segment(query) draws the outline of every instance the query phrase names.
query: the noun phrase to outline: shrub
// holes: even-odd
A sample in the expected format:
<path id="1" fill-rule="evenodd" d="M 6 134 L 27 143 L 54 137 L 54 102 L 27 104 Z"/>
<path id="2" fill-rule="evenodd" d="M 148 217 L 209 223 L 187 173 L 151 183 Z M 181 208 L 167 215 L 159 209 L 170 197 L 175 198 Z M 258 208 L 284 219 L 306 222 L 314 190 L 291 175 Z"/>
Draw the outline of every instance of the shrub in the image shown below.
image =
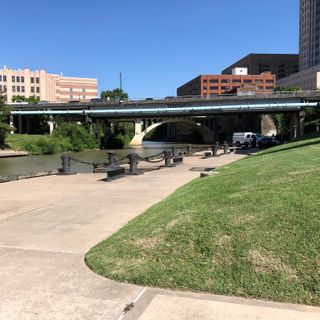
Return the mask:
<path id="1" fill-rule="evenodd" d="M 32 141 L 26 141 L 24 144 L 23 149 L 24 149 L 29 152 L 35 154 L 52 154 L 57 153 L 61 151 L 59 140 L 51 138 L 50 136 L 44 136 Z"/>
<path id="2" fill-rule="evenodd" d="M 62 142 L 61 148 L 62 146 L 63 151 L 82 151 L 86 149 L 93 149 L 98 147 L 97 141 L 94 135 L 89 132 L 84 126 L 71 123 L 63 123 L 55 130 L 53 136 Z"/>

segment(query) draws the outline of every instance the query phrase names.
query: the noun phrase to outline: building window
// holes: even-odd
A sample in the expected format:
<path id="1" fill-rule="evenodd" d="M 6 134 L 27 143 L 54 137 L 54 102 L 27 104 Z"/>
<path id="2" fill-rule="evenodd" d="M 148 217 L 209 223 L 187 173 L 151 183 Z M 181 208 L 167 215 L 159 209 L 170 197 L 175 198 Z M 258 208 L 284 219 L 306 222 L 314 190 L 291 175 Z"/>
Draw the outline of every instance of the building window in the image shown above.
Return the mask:
<path id="1" fill-rule="evenodd" d="M 219 82 L 218 79 L 210 79 L 209 82 L 212 83 L 218 83 Z"/>
<path id="2" fill-rule="evenodd" d="M 20 76 L 17 76 L 16 78 L 16 82 L 20 82 Z"/>
<path id="3" fill-rule="evenodd" d="M 223 86 L 222 85 L 221 90 L 225 90 L 226 91 L 230 90 L 230 87 L 228 86 Z"/>
<path id="4" fill-rule="evenodd" d="M 70 92 L 73 92 L 73 88 L 70 88 Z"/>
<path id="5" fill-rule="evenodd" d="M 39 84 L 40 82 L 40 81 L 39 77 L 36 77 L 36 83 Z"/>
<path id="6" fill-rule="evenodd" d="M 14 86 L 12 86 L 12 92 L 15 92 L 16 91 L 16 87 Z"/>
<path id="7" fill-rule="evenodd" d="M 32 93 L 36 92 L 34 91 L 34 87 L 32 85 L 31 89 L 31 93 Z"/>
<path id="8" fill-rule="evenodd" d="M 12 82 L 15 82 L 15 76 L 12 76 Z"/>
<path id="9" fill-rule="evenodd" d="M 230 79 L 221 79 L 221 83 L 230 83 Z"/>
<path id="10" fill-rule="evenodd" d="M 20 93 L 20 86 L 17 86 L 17 92 Z"/>
<path id="11" fill-rule="evenodd" d="M 218 86 L 210 86 L 210 90 L 218 90 Z"/>
<path id="12" fill-rule="evenodd" d="M 275 88 L 272 86 L 266 86 L 266 89 L 269 90 L 273 90 Z"/>
<path id="13" fill-rule="evenodd" d="M 268 84 L 272 83 L 273 85 L 273 80 L 266 80 L 266 83 L 270 83 Z"/>
<path id="14" fill-rule="evenodd" d="M 83 87 L 82 92 L 85 92 L 85 88 L 84 89 Z"/>
<path id="15" fill-rule="evenodd" d="M 25 92 L 25 87 L 23 86 L 21 86 L 21 92 L 25 93 L 23 92 Z"/>
<path id="16" fill-rule="evenodd" d="M 263 90 L 263 86 L 258 86 L 258 90 Z"/>
<path id="17" fill-rule="evenodd" d="M 239 79 L 234 79 L 233 78 L 232 83 L 241 83 L 241 80 Z"/>
<path id="18" fill-rule="evenodd" d="M 207 83 L 208 82 L 206 78 L 205 80 L 204 78 L 203 83 Z"/>
<path id="19" fill-rule="evenodd" d="M 24 76 L 21 76 L 21 82 L 24 83 Z"/>
<path id="20" fill-rule="evenodd" d="M 250 79 L 246 79 L 245 78 L 244 83 L 252 83 L 252 80 Z"/>
<path id="21" fill-rule="evenodd" d="M 31 77 L 31 83 L 34 83 L 34 77 Z"/>
<path id="22" fill-rule="evenodd" d="M 207 90 L 207 86 L 203 86 L 203 90 Z"/>
<path id="23" fill-rule="evenodd" d="M 2 75 L 0 75 L 0 81 L 2 81 Z"/>
<path id="24" fill-rule="evenodd" d="M 74 99 L 73 98 L 73 95 L 70 95 L 70 100 Z"/>
<path id="25" fill-rule="evenodd" d="M 39 93 L 40 93 L 40 88 L 38 87 L 36 87 L 36 92 Z"/>
<path id="26" fill-rule="evenodd" d="M 3 75 L 3 82 L 6 82 L 7 80 L 7 76 L 5 75 Z"/>
<path id="27" fill-rule="evenodd" d="M 258 84 L 263 83 L 263 80 L 260 80 L 256 79 L 256 83 Z"/>
<path id="28" fill-rule="evenodd" d="M 82 99 L 85 99 L 87 97 L 83 96 L 82 95 Z"/>

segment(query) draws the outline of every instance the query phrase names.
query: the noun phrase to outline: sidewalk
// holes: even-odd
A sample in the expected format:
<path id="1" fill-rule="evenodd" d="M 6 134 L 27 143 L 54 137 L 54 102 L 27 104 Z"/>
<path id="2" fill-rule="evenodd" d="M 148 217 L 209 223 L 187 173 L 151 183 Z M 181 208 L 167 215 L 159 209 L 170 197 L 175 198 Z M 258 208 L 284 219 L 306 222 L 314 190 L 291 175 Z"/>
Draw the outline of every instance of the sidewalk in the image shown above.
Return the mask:
<path id="1" fill-rule="evenodd" d="M 189 171 L 194 167 L 216 167 L 239 159 L 244 156 L 231 154 L 223 157 L 203 159 L 196 157 L 185 158 L 183 164 L 173 168 L 167 168 L 137 176 L 130 176 L 108 183 L 101 181 L 105 174 L 80 174 L 72 176 L 51 176 L 0 184 L 0 287 L 1 291 L 0 310 L 0 320 L 68 319 L 119 319 L 125 306 L 139 298 L 132 309 L 125 315 L 124 319 L 152 320 L 173 319 L 287 319 L 291 320 L 302 319 L 320 319 L 320 311 L 316 308 L 278 304 L 249 300 L 188 293 L 180 293 L 149 288 L 145 290 L 138 286 L 119 283 L 100 277 L 87 268 L 83 261 L 85 253 L 93 246 L 118 230 L 129 221 L 154 204 L 162 200 L 178 188 L 193 179 L 199 177 L 200 171 Z"/>

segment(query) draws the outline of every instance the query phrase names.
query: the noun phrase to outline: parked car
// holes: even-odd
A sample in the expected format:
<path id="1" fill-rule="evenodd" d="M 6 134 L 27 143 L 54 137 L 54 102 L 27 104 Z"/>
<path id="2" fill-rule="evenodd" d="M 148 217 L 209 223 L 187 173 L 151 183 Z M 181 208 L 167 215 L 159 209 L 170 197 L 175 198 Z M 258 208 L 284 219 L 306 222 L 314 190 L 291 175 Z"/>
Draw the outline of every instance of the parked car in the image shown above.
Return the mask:
<path id="1" fill-rule="evenodd" d="M 279 143 L 280 142 L 276 140 L 272 137 L 263 137 L 262 139 L 258 141 L 258 145 L 259 149 L 261 149 L 277 146 Z"/>
<path id="2" fill-rule="evenodd" d="M 80 101 L 78 100 L 71 100 L 67 103 L 74 104 L 80 103 Z"/>
<path id="3" fill-rule="evenodd" d="M 93 98 L 89 101 L 92 103 L 102 103 L 104 100 L 100 98 Z"/>
<path id="4" fill-rule="evenodd" d="M 155 99 L 151 98 L 147 98 L 144 100 L 149 101 L 153 101 Z"/>

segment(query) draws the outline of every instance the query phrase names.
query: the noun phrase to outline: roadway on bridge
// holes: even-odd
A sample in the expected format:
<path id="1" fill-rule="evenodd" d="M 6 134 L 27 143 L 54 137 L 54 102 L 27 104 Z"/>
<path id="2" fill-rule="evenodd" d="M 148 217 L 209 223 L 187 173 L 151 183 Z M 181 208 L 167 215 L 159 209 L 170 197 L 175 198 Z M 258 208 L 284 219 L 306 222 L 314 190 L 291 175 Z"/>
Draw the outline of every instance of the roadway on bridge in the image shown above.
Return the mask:
<path id="1" fill-rule="evenodd" d="M 58 319 L 91 319 L 115 320 L 119 318 L 125 305 L 140 297 L 135 306 L 123 319 L 157 320 L 168 319 L 257 319 L 291 320 L 302 319 L 312 320 L 320 319 L 320 309 L 301 306 L 292 306 L 249 300 L 188 293 L 180 293 L 149 288 L 145 290 L 138 286 L 124 284 L 102 278 L 88 269 L 84 263 L 84 255 L 92 246 L 118 230 L 125 224 L 155 203 L 159 202 L 185 183 L 199 176 L 199 171 L 189 171 L 191 167 L 218 166 L 240 159 L 244 155 L 230 155 L 217 158 L 201 159 L 197 157 L 185 158 L 185 163 L 175 168 L 168 168 L 150 172 L 140 176 L 131 176 L 109 183 L 100 181 L 104 174 L 80 174 L 73 176 L 52 176 L 0 184 L 0 287 L 1 291 L 0 312 L 0 319 L 11 320 Z"/>

